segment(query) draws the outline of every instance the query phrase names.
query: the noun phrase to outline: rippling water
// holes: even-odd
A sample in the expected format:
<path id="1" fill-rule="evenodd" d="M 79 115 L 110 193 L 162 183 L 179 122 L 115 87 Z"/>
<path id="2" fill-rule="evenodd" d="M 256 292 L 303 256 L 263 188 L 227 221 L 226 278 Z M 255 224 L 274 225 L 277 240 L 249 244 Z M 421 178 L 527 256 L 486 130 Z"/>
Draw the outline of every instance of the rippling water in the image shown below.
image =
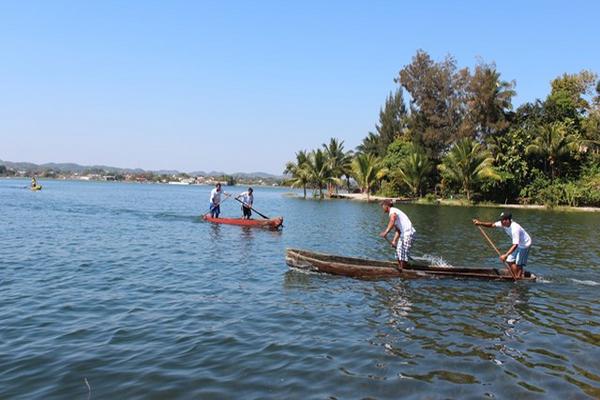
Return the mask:
<path id="1" fill-rule="evenodd" d="M 257 189 L 255 206 L 266 215 L 285 215 L 285 229 L 281 232 L 205 224 L 197 216 L 207 210 L 208 187 L 45 181 L 42 193 L 25 190 L 28 181 L 0 179 L 0 399 L 41 398 L 214 399 L 237 398 L 380 398 L 600 398 L 600 279 L 599 214 L 515 210 L 514 216 L 535 238 L 529 268 L 544 278 L 540 284 L 457 280 L 412 280 L 366 281 L 289 271 L 284 262 L 285 247 L 298 247 L 363 257 L 392 258 L 392 250 L 376 236 L 386 221 L 377 205 L 342 201 L 307 201 L 284 194 L 287 190 Z M 412 219 L 419 234 L 414 253 L 440 257 L 450 264 L 470 266 L 497 265 L 497 260 L 469 221 L 473 216 L 493 220 L 499 210 L 408 205 L 402 207 Z M 240 214 L 236 203 L 224 203 L 224 214 Z M 503 232 L 494 232 L 493 237 L 504 248 L 509 243 Z"/>

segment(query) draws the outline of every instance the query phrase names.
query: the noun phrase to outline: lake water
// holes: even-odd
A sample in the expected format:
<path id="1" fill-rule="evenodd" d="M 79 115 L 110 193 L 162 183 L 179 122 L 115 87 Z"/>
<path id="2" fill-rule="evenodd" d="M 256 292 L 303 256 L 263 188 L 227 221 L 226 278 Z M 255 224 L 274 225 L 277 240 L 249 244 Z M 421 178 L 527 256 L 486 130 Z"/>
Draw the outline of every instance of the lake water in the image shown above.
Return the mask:
<path id="1" fill-rule="evenodd" d="M 256 399 L 537 398 L 600 398 L 600 233 L 600 214 L 514 210 L 514 217 L 534 238 L 529 269 L 544 278 L 538 283 L 459 280 L 405 280 L 369 281 L 289 271 L 284 262 L 285 247 L 297 247 L 339 254 L 391 259 L 394 251 L 378 236 L 386 220 L 378 205 L 346 201 L 308 201 L 286 195 L 287 189 L 256 188 L 256 209 L 270 216 L 284 215 L 285 228 L 278 232 L 202 223 L 198 216 L 207 211 L 209 187 L 80 182 L 42 181 L 44 188 L 39 194 L 25 189 L 26 180 L 0 180 L 0 399 Z M 419 232 L 413 254 L 443 258 L 448 264 L 466 266 L 498 266 L 498 261 L 470 220 L 474 217 L 490 220 L 500 214 L 498 209 L 403 205 Z M 223 215 L 240 215 L 238 204 L 228 200 L 223 205 Z M 507 235 L 491 231 L 492 238 L 505 250 L 510 243 Z"/>

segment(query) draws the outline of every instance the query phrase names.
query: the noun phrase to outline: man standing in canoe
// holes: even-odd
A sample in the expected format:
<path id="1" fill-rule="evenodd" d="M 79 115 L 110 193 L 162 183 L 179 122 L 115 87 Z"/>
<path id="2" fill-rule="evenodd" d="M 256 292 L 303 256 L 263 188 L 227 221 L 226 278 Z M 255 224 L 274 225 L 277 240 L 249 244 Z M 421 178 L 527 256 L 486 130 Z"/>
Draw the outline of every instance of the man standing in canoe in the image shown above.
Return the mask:
<path id="1" fill-rule="evenodd" d="M 393 202 L 388 199 L 381 202 L 381 205 L 385 213 L 389 214 L 389 222 L 385 230 L 379 235 L 385 239 L 392 229 L 396 230 L 394 237 L 391 243 L 396 247 L 396 253 L 399 267 L 398 268 L 400 271 L 408 265 L 409 253 L 414 241 L 415 230 L 410 220 L 405 213 L 397 208 L 393 207 Z"/>
<path id="2" fill-rule="evenodd" d="M 500 260 L 507 263 L 513 274 L 517 278 L 523 278 L 524 274 L 524 268 L 527 263 L 529 249 L 532 243 L 531 237 L 520 225 L 512 220 L 512 215 L 509 211 L 505 211 L 500 214 L 500 220 L 496 222 L 483 222 L 473 218 L 473 223 L 478 226 L 482 226 L 490 228 L 503 228 L 504 230 L 512 240 L 512 244 L 505 254 L 500 255 Z"/>
<path id="3" fill-rule="evenodd" d="M 245 219 L 250 219 L 252 214 L 253 199 L 253 190 L 250 186 L 247 191 L 242 193 L 235 198 L 239 200 L 241 199 L 242 203 L 243 203 L 241 208 L 243 214 L 242 218 Z"/>
<path id="4" fill-rule="evenodd" d="M 221 183 L 217 183 L 215 187 L 210 194 L 210 211 L 211 217 L 215 218 L 219 218 L 220 211 L 221 195 L 225 193 L 222 191 Z"/>

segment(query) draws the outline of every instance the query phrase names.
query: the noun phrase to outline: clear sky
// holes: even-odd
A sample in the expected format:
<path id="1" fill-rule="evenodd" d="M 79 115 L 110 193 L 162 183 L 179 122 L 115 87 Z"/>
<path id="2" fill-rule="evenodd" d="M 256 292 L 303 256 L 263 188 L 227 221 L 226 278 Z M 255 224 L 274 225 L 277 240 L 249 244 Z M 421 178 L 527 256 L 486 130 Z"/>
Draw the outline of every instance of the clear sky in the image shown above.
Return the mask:
<path id="1" fill-rule="evenodd" d="M 377 122 L 379 108 L 394 85 L 393 79 L 420 47 L 439 60 L 449 53 L 455 56 L 460 67 L 475 65 L 478 58 L 496 63 L 504 79 L 517 81 L 517 104 L 547 96 L 550 80 L 564 72 L 577 72 L 585 68 L 600 73 L 600 2 L 596 1 L 295 1 L 84 1 L 0 1 L 0 160 L 37 162 L 71 162 L 151 169 L 210 170 L 281 173 L 285 161 L 293 158 L 296 150 L 316 147 L 335 135 L 353 149 Z"/>

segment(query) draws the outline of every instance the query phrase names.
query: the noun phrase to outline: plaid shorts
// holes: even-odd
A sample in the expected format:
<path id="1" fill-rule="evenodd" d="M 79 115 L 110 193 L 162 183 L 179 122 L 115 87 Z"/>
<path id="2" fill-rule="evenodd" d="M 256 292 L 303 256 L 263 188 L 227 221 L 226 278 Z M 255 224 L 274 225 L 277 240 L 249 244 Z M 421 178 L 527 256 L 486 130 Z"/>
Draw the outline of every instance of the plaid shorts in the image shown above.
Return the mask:
<path id="1" fill-rule="evenodd" d="M 410 250 L 414 242 L 414 234 L 411 235 L 407 235 L 400 238 L 397 244 L 396 249 L 396 253 L 398 260 L 409 262 L 409 256 Z"/>

